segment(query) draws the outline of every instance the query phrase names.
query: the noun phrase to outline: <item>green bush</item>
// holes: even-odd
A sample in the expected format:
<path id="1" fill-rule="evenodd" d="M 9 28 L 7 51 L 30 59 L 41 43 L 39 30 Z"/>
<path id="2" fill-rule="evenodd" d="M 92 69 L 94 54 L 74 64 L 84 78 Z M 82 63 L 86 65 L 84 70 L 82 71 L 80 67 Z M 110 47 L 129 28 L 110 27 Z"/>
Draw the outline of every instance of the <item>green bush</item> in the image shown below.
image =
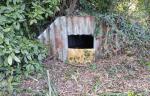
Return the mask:
<path id="1" fill-rule="evenodd" d="M 27 0 L 2 0 L 0 4 L 0 96 L 5 96 L 14 92 L 14 88 L 12 88 L 19 84 L 18 83 L 20 79 L 22 74 L 28 75 L 37 72 L 42 71 L 42 61 L 46 56 L 47 51 L 45 47 L 36 40 L 32 40 L 34 39 L 33 36 L 38 33 L 37 32 L 36 28 L 37 28 L 41 21 L 45 21 L 49 17 L 47 16 L 52 16 L 58 9 L 57 5 L 59 4 L 59 0 L 42 0 L 44 1 L 38 0 L 31 0 L 33 1 Z"/>
<path id="2" fill-rule="evenodd" d="M 18 37 L 14 38 L 12 42 L 8 45 L 7 44 L 5 45 L 4 43 L 4 47 L 1 47 L 0 60 L 1 58 L 0 73 L 0 81 L 1 79 L 0 87 L 0 91 L 8 91 L 8 93 L 12 93 L 14 89 L 12 88 L 17 84 L 15 83 L 19 83 L 20 78 L 21 74 L 25 74 L 27 76 L 29 74 L 36 73 L 34 72 L 39 72 L 43 70 L 42 64 L 42 60 L 46 57 L 46 49 L 40 44 L 36 41 L 26 39 L 25 37 L 17 36 Z"/>

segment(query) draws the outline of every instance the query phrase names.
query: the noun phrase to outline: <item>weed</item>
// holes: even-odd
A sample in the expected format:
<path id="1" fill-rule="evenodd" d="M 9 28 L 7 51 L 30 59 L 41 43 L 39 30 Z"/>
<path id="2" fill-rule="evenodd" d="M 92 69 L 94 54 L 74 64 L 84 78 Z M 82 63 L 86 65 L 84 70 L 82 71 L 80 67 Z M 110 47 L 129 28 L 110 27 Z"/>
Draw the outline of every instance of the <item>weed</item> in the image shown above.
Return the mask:
<path id="1" fill-rule="evenodd" d="M 91 64 L 89 64 L 89 69 L 93 71 L 95 71 L 97 68 L 97 64 L 95 63 Z"/>

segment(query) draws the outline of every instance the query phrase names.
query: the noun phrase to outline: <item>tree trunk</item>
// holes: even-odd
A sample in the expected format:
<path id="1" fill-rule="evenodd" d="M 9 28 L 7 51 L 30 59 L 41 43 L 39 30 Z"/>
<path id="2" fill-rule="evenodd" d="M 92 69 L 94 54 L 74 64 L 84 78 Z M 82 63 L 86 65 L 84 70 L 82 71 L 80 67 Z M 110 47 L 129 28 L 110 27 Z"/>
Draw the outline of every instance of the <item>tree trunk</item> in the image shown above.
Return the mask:
<path id="1" fill-rule="evenodd" d="M 78 0 L 70 0 L 73 2 L 70 2 L 70 5 L 67 11 L 67 15 L 71 15 L 75 9 L 76 5 L 76 4 Z"/>

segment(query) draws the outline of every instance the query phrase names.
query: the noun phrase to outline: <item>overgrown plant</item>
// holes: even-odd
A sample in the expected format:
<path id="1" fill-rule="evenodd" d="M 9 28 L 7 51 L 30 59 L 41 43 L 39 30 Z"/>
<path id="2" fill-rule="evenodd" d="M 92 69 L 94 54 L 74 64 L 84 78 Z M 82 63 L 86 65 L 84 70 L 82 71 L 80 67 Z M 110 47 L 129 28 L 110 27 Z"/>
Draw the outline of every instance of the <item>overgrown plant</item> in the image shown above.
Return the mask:
<path id="1" fill-rule="evenodd" d="M 43 0 L 45 1 L 35 0 L 31 1 L 27 0 L 3 0 L 1 1 L 0 2 L 0 96 L 7 96 L 11 95 L 15 92 L 14 87 L 17 86 L 22 74 L 28 75 L 33 73 L 36 72 L 42 71 L 42 61 L 46 56 L 47 51 L 46 50 L 37 40 L 33 40 L 33 36 L 35 36 L 37 30 L 36 29 L 39 22 L 46 20 L 49 16 L 53 15 L 58 8 L 57 7 L 59 0 Z"/>
<path id="2" fill-rule="evenodd" d="M 107 14 L 103 15 L 98 15 L 96 16 L 96 20 L 95 37 L 102 40 L 99 41 L 101 41 L 100 44 L 101 44 L 99 50 L 102 56 L 99 57 L 111 56 L 115 54 L 129 50 L 133 52 L 136 55 L 141 58 L 145 57 L 148 58 L 150 57 L 150 33 L 148 27 L 146 27 L 139 23 L 138 22 L 134 23 L 130 22 L 129 20 L 122 16 L 115 14 Z"/>

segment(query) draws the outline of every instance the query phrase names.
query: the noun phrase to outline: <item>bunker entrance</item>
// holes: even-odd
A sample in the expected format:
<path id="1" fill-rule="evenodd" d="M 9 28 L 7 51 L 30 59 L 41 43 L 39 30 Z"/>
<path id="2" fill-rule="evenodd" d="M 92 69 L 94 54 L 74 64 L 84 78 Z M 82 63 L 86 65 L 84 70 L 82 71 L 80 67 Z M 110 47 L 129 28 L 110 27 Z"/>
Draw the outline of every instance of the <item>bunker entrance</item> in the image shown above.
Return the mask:
<path id="1" fill-rule="evenodd" d="M 93 47 L 93 45 L 94 39 L 92 35 L 68 35 L 68 48 L 79 49 L 92 49 Z"/>

